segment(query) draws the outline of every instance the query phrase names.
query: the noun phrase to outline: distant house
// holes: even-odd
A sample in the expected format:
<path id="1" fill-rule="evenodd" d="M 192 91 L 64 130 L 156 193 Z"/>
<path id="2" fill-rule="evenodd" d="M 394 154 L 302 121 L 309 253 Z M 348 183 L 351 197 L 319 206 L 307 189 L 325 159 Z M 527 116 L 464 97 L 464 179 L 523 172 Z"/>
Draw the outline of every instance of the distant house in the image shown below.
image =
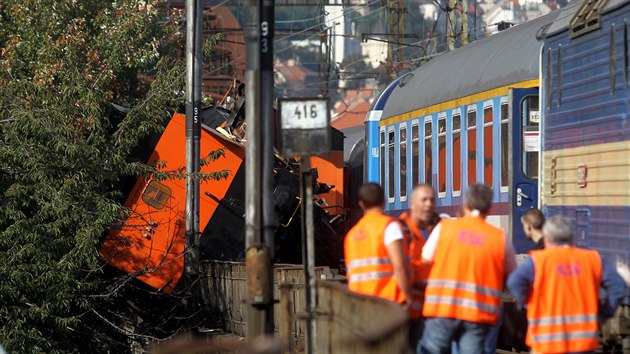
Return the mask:
<path id="1" fill-rule="evenodd" d="M 336 103 L 334 109 L 333 117 L 331 123 L 333 127 L 343 132 L 345 137 L 344 142 L 344 160 L 347 160 L 352 148 L 360 139 L 364 137 L 364 120 L 369 109 L 373 98 L 373 90 L 369 89 L 364 89 L 360 90 L 353 90 L 348 92 L 342 101 Z"/>

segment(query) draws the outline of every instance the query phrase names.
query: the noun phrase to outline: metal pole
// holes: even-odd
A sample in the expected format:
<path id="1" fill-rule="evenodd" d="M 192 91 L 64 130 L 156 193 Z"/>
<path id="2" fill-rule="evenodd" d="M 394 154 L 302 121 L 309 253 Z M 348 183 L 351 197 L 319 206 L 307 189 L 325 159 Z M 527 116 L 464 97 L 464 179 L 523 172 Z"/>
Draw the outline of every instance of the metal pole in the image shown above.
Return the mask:
<path id="1" fill-rule="evenodd" d="M 260 247 L 262 238 L 261 233 L 262 216 L 261 209 L 261 189 L 262 185 L 261 178 L 262 172 L 261 150 L 260 97 L 259 93 L 260 75 L 260 39 L 259 22 L 260 14 L 257 0 L 247 0 L 245 10 L 245 21 L 244 32 L 246 47 L 246 70 L 245 74 L 246 86 L 247 141 L 246 154 L 246 193 L 245 198 L 246 246 L 248 257 L 251 250 L 254 255 L 262 254 L 265 252 L 255 252 L 255 249 Z M 252 338 L 264 334 L 264 325 L 265 321 L 264 310 L 258 306 L 252 299 L 259 298 L 260 294 L 253 294 L 256 289 L 260 290 L 256 278 L 256 272 L 260 271 L 260 264 L 265 262 L 252 262 L 247 258 L 248 298 L 249 303 L 247 313 L 247 337 Z M 251 257 L 256 261 L 256 257 Z"/>
<path id="2" fill-rule="evenodd" d="M 274 89 L 273 57 L 274 27 L 274 0 L 261 0 L 260 37 L 260 49 L 261 71 L 260 91 L 262 146 L 262 200 L 263 242 L 268 248 L 269 259 L 267 265 L 267 276 L 268 282 L 266 285 L 268 294 L 273 294 L 273 279 L 274 239 L 277 226 L 273 198 L 274 136 L 274 116 L 273 111 Z M 273 301 L 263 305 L 264 317 L 264 333 L 273 335 L 274 331 L 273 310 Z M 272 295 L 268 300 L 274 300 Z"/>
<path id="3" fill-rule="evenodd" d="M 310 156 L 302 156 L 300 172 L 302 203 L 301 213 L 302 227 L 302 246 L 303 266 L 305 278 L 306 292 L 305 290 L 307 316 L 306 337 L 306 354 L 314 354 L 314 340 L 316 335 L 315 328 L 315 318 L 317 298 L 316 297 L 315 258 L 314 226 L 313 217 L 313 193 L 312 176 L 310 162 Z"/>
<path id="4" fill-rule="evenodd" d="M 461 4 L 462 8 L 461 15 L 462 21 L 461 19 L 462 27 L 462 37 L 461 42 L 462 46 L 467 45 L 468 43 L 469 30 L 468 25 L 468 0 L 462 0 Z"/>
<path id="5" fill-rule="evenodd" d="M 397 61 L 401 66 L 404 61 L 404 53 L 403 40 L 402 40 L 404 33 L 404 5 L 403 0 L 398 0 L 397 7 L 397 18 L 398 22 L 397 41 L 398 48 Z"/>
<path id="6" fill-rule="evenodd" d="M 200 185 L 199 179 L 193 178 L 193 174 L 200 172 L 200 139 L 201 123 L 199 115 L 201 109 L 202 51 L 201 0 L 186 0 L 186 20 L 187 32 L 186 61 L 187 65 L 186 100 L 186 236 L 185 271 L 194 284 L 199 276 L 199 227 Z"/>

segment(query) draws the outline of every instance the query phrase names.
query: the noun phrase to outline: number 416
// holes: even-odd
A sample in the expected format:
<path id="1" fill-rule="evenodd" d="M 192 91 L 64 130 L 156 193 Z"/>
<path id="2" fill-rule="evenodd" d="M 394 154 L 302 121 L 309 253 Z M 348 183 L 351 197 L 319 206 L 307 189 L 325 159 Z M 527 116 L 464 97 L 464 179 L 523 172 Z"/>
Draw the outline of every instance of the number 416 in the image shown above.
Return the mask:
<path id="1" fill-rule="evenodd" d="M 308 118 L 309 116 L 314 119 L 317 118 L 317 111 L 316 106 L 317 105 L 313 104 L 307 109 L 307 105 L 297 106 L 294 113 L 296 115 L 298 119 L 301 119 L 303 113 L 303 118 Z"/>

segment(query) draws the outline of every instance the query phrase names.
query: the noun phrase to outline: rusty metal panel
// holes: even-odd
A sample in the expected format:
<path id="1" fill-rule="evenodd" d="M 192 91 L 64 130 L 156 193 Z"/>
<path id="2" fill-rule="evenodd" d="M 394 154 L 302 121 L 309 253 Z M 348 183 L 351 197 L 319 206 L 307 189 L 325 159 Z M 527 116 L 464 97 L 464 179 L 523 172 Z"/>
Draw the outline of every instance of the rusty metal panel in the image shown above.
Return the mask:
<path id="1" fill-rule="evenodd" d="M 365 296 L 348 291 L 345 285 L 331 281 L 319 281 L 317 285 L 318 303 L 317 308 L 315 352 L 323 354 L 344 353 L 352 354 L 403 353 L 407 348 L 407 313 L 397 304 L 377 298 Z M 244 263 L 211 261 L 202 263 L 205 279 L 204 285 L 208 287 L 209 298 L 207 304 L 215 318 L 221 319 L 225 330 L 237 335 L 246 336 L 247 321 L 246 316 L 247 310 L 246 267 Z M 291 341 L 289 348 L 293 353 L 304 351 L 305 324 L 303 318 L 305 311 L 305 294 L 303 270 L 301 265 L 276 264 L 274 268 L 274 299 L 281 299 L 274 306 L 275 333 L 286 341 Z M 327 267 L 316 267 L 316 274 L 319 279 L 329 279 L 333 276 Z M 281 284 L 284 288 L 284 294 L 280 289 Z"/>

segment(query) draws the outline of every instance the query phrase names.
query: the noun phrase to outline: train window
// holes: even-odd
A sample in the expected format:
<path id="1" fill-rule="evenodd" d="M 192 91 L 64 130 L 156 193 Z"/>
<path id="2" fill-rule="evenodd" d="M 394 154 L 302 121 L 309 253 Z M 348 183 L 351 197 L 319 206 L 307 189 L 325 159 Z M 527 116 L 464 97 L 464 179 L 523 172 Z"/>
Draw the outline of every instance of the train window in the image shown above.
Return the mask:
<path id="1" fill-rule="evenodd" d="M 172 194 L 172 190 L 167 186 L 152 179 L 147 185 L 144 190 L 142 195 L 142 199 L 145 203 L 154 208 L 159 210 L 164 208 L 168 200 Z"/>
<path id="2" fill-rule="evenodd" d="M 419 126 L 417 122 L 412 125 L 412 180 L 412 184 L 415 184 L 419 182 Z"/>
<path id="3" fill-rule="evenodd" d="M 384 186 L 385 180 L 385 131 L 381 129 L 380 136 L 380 182 L 381 186 Z"/>
<path id="4" fill-rule="evenodd" d="M 611 95 L 615 93 L 615 77 L 617 74 L 617 69 L 615 66 L 617 59 L 617 38 L 615 38 L 615 24 L 613 23 L 610 28 L 610 93 Z"/>
<path id="5" fill-rule="evenodd" d="M 458 113 L 453 115 L 452 122 L 453 150 L 453 164 L 452 168 L 453 188 L 453 195 L 459 195 L 461 191 L 461 125 L 461 115 Z"/>
<path id="6" fill-rule="evenodd" d="M 469 111 L 467 114 L 467 123 L 468 121 L 467 130 L 467 154 L 468 158 L 467 167 L 467 177 L 468 185 L 471 185 L 477 182 L 476 171 L 476 144 L 477 140 L 476 123 L 476 118 L 477 116 L 476 111 Z"/>
<path id="7" fill-rule="evenodd" d="M 446 190 L 446 119 L 444 114 L 441 114 L 440 118 L 438 118 L 438 197 L 444 197 Z"/>
<path id="8" fill-rule="evenodd" d="M 509 140 L 508 123 L 509 119 L 508 114 L 508 104 L 505 102 L 501 104 L 500 111 L 500 117 L 501 121 L 500 130 L 500 146 L 501 150 L 500 165 L 501 173 L 500 180 L 500 184 L 501 188 L 509 186 L 508 164 L 509 159 L 508 156 Z"/>
<path id="9" fill-rule="evenodd" d="M 394 173 L 395 167 L 395 133 L 392 126 L 388 133 L 388 193 L 389 201 L 393 203 L 395 196 L 395 188 L 394 181 L 395 177 Z"/>
<path id="10" fill-rule="evenodd" d="M 538 179 L 538 164 L 539 154 L 538 147 L 531 147 L 525 148 L 524 137 L 529 131 L 529 136 L 538 136 L 539 132 L 540 112 L 537 95 L 530 95 L 523 98 L 521 102 L 521 110 L 522 114 L 521 123 L 521 134 L 523 137 L 521 140 L 522 166 L 521 166 L 523 174 L 529 178 L 534 179 Z"/>
<path id="11" fill-rule="evenodd" d="M 400 200 L 405 202 L 407 195 L 407 136 L 406 127 L 402 126 L 401 125 L 400 132 L 399 160 L 400 168 L 399 167 L 400 175 L 400 184 L 399 182 L 400 190 Z"/>
<path id="12" fill-rule="evenodd" d="M 484 142 L 484 157 L 483 162 L 484 182 L 488 187 L 493 187 L 493 126 L 492 122 L 493 118 L 493 110 L 491 106 L 484 108 L 484 124 L 483 128 Z"/>
<path id="13" fill-rule="evenodd" d="M 425 169 L 424 182 L 429 185 L 432 185 L 432 130 L 431 124 L 432 125 L 430 120 L 425 122 L 424 152 L 424 165 Z"/>

